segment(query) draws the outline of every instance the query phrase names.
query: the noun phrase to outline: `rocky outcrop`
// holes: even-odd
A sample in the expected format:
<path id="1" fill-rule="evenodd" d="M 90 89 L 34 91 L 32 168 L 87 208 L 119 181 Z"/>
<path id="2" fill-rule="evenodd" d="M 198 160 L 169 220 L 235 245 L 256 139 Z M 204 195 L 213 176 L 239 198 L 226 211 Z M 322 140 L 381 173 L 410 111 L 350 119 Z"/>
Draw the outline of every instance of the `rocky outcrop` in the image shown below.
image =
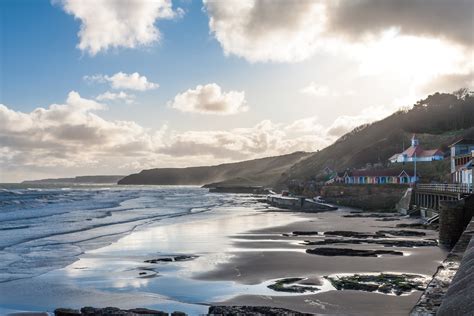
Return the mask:
<path id="1" fill-rule="evenodd" d="M 306 253 L 317 255 L 326 256 L 347 256 L 370 257 L 376 257 L 382 255 L 390 255 L 403 256 L 403 252 L 398 251 L 386 250 L 364 250 L 360 249 L 340 248 L 334 248 L 320 247 L 322 248 L 308 249 L 307 248 Z"/>
<path id="2" fill-rule="evenodd" d="M 346 276 L 326 277 L 337 290 L 355 290 L 371 292 L 380 292 L 386 294 L 392 294 L 401 295 L 416 290 L 424 290 L 427 280 L 421 276 L 409 274 L 386 274 L 382 273 L 377 275 L 369 275 L 357 274 Z"/>
<path id="3" fill-rule="evenodd" d="M 114 307 L 97 308 L 91 307 L 84 307 L 79 310 L 70 309 L 64 308 L 59 308 L 54 311 L 55 316 L 141 316 L 145 315 L 150 316 L 185 316 L 186 314 L 182 312 L 177 312 L 169 313 L 161 311 L 148 309 L 144 308 L 137 308 L 128 310 L 124 310 Z"/>
<path id="4" fill-rule="evenodd" d="M 388 239 L 323 239 L 325 240 L 311 241 L 306 241 L 302 244 L 307 245 L 318 245 L 341 244 L 378 244 L 387 247 L 431 247 L 439 245 L 435 240 L 404 240 L 396 239 L 392 240 Z"/>
<path id="5" fill-rule="evenodd" d="M 310 316 L 311 314 L 297 312 L 288 309 L 271 307 L 259 306 L 213 306 L 209 308 L 209 315 L 218 316 L 265 316 L 269 315 L 274 316 Z"/>

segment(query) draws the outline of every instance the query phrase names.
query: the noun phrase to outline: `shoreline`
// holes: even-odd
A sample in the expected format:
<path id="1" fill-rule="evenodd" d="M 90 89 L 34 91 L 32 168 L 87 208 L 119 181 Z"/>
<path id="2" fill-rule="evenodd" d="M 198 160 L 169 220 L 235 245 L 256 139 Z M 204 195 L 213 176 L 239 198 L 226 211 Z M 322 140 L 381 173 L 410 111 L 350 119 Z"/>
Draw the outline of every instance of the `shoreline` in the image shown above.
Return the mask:
<path id="1" fill-rule="evenodd" d="M 377 273 L 381 272 L 410 273 L 431 276 L 445 255 L 436 247 L 407 248 L 403 247 L 388 247 L 378 244 L 362 244 L 328 245 L 333 248 L 349 248 L 365 250 L 401 250 L 406 256 L 384 255 L 373 257 L 320 256 L 306 253 L 306 249 L 318 247 L 301 244 L 306 240 L 337 238 L 342 236 L 327 236 L 318 233 L 339 230 L 371 233 L 392 229 L 399 223 L 412 223 L 416 220 L 397 217 L 384 222 L 382 217 L 393 217 L 389 212 L 376 217 L 364 216 L 352 216 L 353 209 L 344 208 L 340 210 L 320 213 L 305 213 L 277 210 L 257 202 L 254 198 L 239 196 L 240 202 L 234 207 L 222 207 L 210 213 L 192 215 L 183 221 L 165 220 L 142 231 L 134 232 L 105 247 L 87 252 L 75 263 L 39 279 L 44 287 L 44 280 L 54 283 L 65 277 L 78 286 L 78 298 L 65 300 L 61 305 L 54 303 L 54 308 L 65 307 L 79 308 L 88 305 L 100 307 L 106 300 L 108 306 L 116 306 L 125 309 L 140 307 L 170 311 L 182 310 L 192 315 L 206 311 L 209 305 L 254 305 L 282 308 L 309 313 L 342 313 L 353 312 L 360 315 L 375 315 L 388 307 L 394 311 L 393 315 L 406 314 L 416 302 L 422 293 L 418 291 L 400 296 L 349 290 L 339 291 L 329 287 L 324 292 L 297 294 L 274 291 L 268 287 L 283 278 L 304 278 L 306 283 L 316 287 L 327 286 L 328 282 L 324 283 L 324 276 L 346 273 Z M 197 255 L 195 259 L 169 263 L 160 261 L 162 256 L 181 255 Z M 421 237 L 387 236 L 393 240 L 417 240 Z M 318 235 L 312 236 L 291 234 L 298 231 L 317 231 Z M 95 293 L 86 291 L 91 277 L 95 280 Z M 434 238 L 435 231 L 415 230 L 428 233 L 423 239 Z M 197 292 L 204 287 L 208 293 Z M 177 287 L 166 289 L 175 282 Z M 148 274 L 150 268 L 157 272 Z M 145 261 L 159 259 L 154 263 Z M 88 304 L 80 304 L 84 299 Z M 127 255 L 120 254 L 125 250 Z M 222 298 L 218 299 L 217 292 Z"/>

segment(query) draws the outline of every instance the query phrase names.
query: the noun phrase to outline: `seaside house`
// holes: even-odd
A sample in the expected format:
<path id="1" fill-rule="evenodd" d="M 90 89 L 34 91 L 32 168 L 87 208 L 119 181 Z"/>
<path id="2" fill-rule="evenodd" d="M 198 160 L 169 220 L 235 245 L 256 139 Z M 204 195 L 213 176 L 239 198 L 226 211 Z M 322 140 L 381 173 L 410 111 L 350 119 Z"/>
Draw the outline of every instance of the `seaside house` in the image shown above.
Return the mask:
<path id="1" fill-rule="evenodd" d="M 345 184 L 408 184 L 415 183 L 418 179 L 412 171 L 400 170 L 393 170 L 375 169 L 370 170 L 358 170 L 348 171 L 344 174 L 343 178 Z"/>
<path id="2" fill-rule="evenodd" d="M 344 179 L 345 172 L 335 172 L 328 181 L 324 182 L 327 184 L 340 183 L 345 183 L 345 177 Z"/>
<path id="3" fill-rule="evenodd" d="M 453 183 L 460 183 L 469 185 L 472 189 L 473 181 L 472 168 L 474 156 L 474 139 L 462 139 L 450 145 L 451 153 L 451 175 Z"/>
<path id="4" fill-rule="evenodd" d="M 395 154 L 388 159 L 392 163 L 419 162 L 428 162 L 440 160 L 444 160 L 444 153 L 439 149 L 424 150 L 419 144 L 419 141 L 414 134 L 411 140 L 411 146 L 405 150 L 401 153 Z"/>

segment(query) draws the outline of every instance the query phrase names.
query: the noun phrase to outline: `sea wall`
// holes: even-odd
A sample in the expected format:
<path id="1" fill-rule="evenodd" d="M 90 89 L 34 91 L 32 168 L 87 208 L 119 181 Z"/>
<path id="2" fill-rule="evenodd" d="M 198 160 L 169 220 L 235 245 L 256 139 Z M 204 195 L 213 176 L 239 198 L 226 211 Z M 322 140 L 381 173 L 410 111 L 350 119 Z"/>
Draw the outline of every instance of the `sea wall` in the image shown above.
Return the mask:
<path id="1" fill-rule="evenodd" d="M 466 227 L 470 222 L 474 214 L 474 196 L 471 196 L 464 199 L 456 201 L 440 201 L 439 238 L 439 244 L 449 249 L 454 247 L 463 233 Z"/>
<path id="2" fill-rule="evenodd" d="M 428 286 L 419 300 L 410 313 L 411 316 L 442 315 L 442 316 L 471 315 L 474 308 L 474 225 L 474 220 L 472 217 L 474 210 L 474 196 L 472 195 L 463 201 L 455 201 L 459 203 L 444 203 L 441 211 L 441 215 L 445 212 L 444 217 L 440 216 L 440 244 L 444 235 L 457 233 L 460 228 L 455 225 L 461 225 L 464 230 L 445 260 L 441 263 Z M 470 216 L 471 217 L 466 228 L 463 221 Z M 448 218 L 450 211 L 458 213 Z M 442 235 L 441 230 L 446 230 Z M 455 207 L 449 210 L 449 206 Z M 448 231 L 453 228 L 452 232 Z"/>
<path id="3" fill-rule="evenodd" d="M 397 204 L 404 195 L 408 187 L 406 185 L 392 184 L 355 184 L 351 185 L 347 184 L 332 184 L 322 187 L 321 191 L 321 195 L 327 202 L 350 207 L 360 208 L 373 211 L 378 210 L 395 210 Z"/>
<path id="4" fill-rule="evenodd" d="M 471 238 L 458 269 L 458 270 L 451 283 L 446 293 L 443 298 L 441 305 L 438 311 L 437 315 L 443 316 L 472 315 L 474 312 L 474 238 L 471 237 L 474 233 L 474 222 L 471 222 L 466 231 L 466 234 L 470 234 Z"/>

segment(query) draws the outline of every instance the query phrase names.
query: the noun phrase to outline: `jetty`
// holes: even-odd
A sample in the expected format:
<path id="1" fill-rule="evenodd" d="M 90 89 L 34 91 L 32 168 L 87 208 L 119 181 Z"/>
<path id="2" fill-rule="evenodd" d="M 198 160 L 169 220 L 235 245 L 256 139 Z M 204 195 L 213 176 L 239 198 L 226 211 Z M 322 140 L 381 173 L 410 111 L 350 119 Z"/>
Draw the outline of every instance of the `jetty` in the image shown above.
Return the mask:
<path id="1" fill-rule="evenodd" d="M 267 202 L 271 205 L 279 208 L 286 209 L 301 211 L 312 212 L 322 212 L 326 211 L 337 210 L 337 207 L 329 204 L 318 202 L 317 201 L 300 196 L 286 196 L 279 194 L 267 195 Z"/>

